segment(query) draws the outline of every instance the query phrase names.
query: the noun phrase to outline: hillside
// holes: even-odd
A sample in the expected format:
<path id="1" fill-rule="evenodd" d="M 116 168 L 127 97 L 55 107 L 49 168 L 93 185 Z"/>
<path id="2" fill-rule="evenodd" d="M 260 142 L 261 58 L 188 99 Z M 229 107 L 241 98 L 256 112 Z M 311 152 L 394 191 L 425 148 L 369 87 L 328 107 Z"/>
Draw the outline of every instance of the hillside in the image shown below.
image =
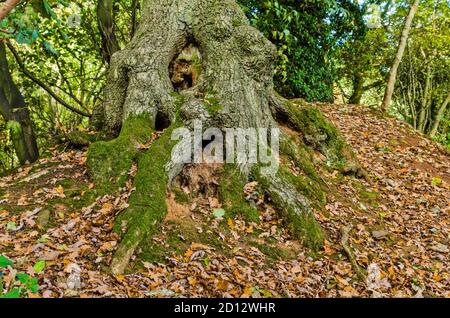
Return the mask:
<path id="1" fill-rule="evenodd" d="M 97 197 L 86 169 L 86 149 L 54 150 L 54 155 L 0 179 L 0 254 L 15 262 L 13 269 L 39 278 L 39 297 L 155 297 L 160 296 L 185 297 L 355 297 L 450 297 L 450 275 L 448 267 L 450 260 L 450 155 L 443 147 L 418 134 L 401 122 L 361 106 L 317 105 L 342 132 L 368 174 L 368 178 L 362 179 L 324 171 L 328 188 L 328 202 L 324 211 L 316 211 L 316 218 L 326 231 L 327 237 L 323 251 L 314 254 L 290 238 L 274 210 L 261 193 L 254 192 L 255 184 L 248 184 L 243 191 L 258 204 L 261 223 L 251 223 L 238 219 L 223 219 L 212 213 L 222 206 L 215 195 L 185 199 L 194 189 L 187 189 L 168 195 L 169 211 L 160 234 L 148 241 L 148 249 L 141 251 L 134 260 L 129 274 L 115 277 L 108 273 L 108 266 L 119 239 L 112 229 L 114 217 L 127 207 L 127 200 L 133 190 L 131 181 L 119 196 Z M 3 283 L 8 286 L 12 271 L 10 266 L 3 275 Z M 203 183 L 214 183 L 214 173 L 204 176 Z M 42 264 L 46 266 L 41 270 L 36 268 L 35 263 Z M 325 160 L 317 153 L 317 161 Z M 130 181 L 136 170 L 131 169 Z"/>

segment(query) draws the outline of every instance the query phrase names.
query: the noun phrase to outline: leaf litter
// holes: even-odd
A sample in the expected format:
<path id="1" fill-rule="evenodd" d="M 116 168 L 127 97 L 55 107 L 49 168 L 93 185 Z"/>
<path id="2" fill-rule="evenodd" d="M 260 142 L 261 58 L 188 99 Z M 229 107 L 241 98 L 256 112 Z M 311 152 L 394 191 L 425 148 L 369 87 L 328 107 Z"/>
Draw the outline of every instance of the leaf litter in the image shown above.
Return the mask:
<path id="1" fill-rule="evenodd" d="M 114 218 L 128 206 L 127 201 L 133 190 L 131 179 L 119 195 L 98 197 L 85 205 L 79 204 L 93 187 L 85 166 L 87 150 L 70 150 L 42 159 L 37 163 L 0 179 L 0 259 L 4 264 L 14 263 L 3 268 L 4 288 L 13 283 L 7 279 L 19 270 L 39 279 L 39 292 L 29 297 L 406 297 L 450 297 L 449 246 L 450 161 L 448 152 L 442 147 L 416 133 L 404 123 L 361 106 L 317 105 L 333 123 L 337 125 L 369 174 L 369 180 L 361 180 L 331 172 L 323 171 L 330 189 L 326 209 L 314 213 L 328 235 L 322 250 L 314 254 L 291 239 L 276 212 L 261 194 L 254 195 L 257 184 L 249 183 L 243 190 L 260 210 L 260 223 L 249 222 L 237 217 L 228 216 L 215 196 L 192 199 L 182 210 L 181 224 L 191 227 L 197 235 L 209 235 L 211 242 L 195 241 L 182 231 L 177 236 L 178 243 L 184 249 L 169 251 L 174 247 L 167 243 L 176 218 L 166 220 L 153 240 L 167 250 L 164 262 L 146 262 L 135 256 L 133 272 L 115 277 L 109 273 L 109 264 L 120 240 L 113 230 Z M 367 275 L 367 281 L 360 280 L 341 243 L 341 228 L 351 225 L 348 242 L 352 249 L 357 263 Z M 49 219 L 42 225 L 39 218 L 43 211 L 49 211 Z"/>

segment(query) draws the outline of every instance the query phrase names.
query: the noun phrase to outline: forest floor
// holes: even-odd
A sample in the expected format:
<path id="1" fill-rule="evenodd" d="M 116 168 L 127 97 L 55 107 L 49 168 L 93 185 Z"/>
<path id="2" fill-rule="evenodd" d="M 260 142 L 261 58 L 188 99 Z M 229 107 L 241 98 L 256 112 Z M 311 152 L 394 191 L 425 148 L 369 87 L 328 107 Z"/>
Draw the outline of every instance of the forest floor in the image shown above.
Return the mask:
<path id="1" fill-rule="evenodd" d="M 93 184 L 86 172 L 86 150 L 53 151 L 55 155 L 0 179 L 0 253 L 15 263 L 4 269 L 2 278 L 5 290 L 13 284 L 16 272 L 24 272 L 39 279 L 39 291 L 29 297 L 361 297 L 450 297 L 450 217 L 450 155 L 444 148 L 414 132 L 407 125 L 361 106 L 318 105 L 332 122 L 339 127 L 370 177 L 365 180 L 330 172 L 325 176 L 329 187 L 328 202 L 324 210 L 315 213 L 327 236 L 323 251 L 312 253 L 290 238 L 281 221 L 270 205 L 259 201 L 260 223 L 250 223 L 238 218 L 220 218 L 212 212 L 222 206 L 216 197 L 199 198 L 180 204 L 171 195 L 168 199 L 170 210 L 159 234 L 147 242 L 150 247 L 132 260 L 133 273 L 117 276 L 109 274 L 108 267 L 119 239 L 112 229 L 114 217 L 127 207 L 127 200 L 133 190 L 132 182 L 117 196 L 92 197 Z M 367 271 L 368 281 L 361 281 L 342 246 L 341 228 L 352 224 L 349 243 L 360 266 Z M 252 196 L 254 184 L 247 184 L 244 192 Z M 144 261 L 149 253 L 157 262 Z"/>

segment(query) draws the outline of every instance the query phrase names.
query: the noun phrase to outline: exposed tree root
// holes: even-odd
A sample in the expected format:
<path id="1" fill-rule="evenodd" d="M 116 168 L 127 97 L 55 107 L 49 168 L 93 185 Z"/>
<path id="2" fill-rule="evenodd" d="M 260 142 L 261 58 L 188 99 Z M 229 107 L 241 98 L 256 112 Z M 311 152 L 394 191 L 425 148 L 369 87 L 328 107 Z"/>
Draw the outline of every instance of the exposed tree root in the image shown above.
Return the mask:
<path id="1" fill-rule="evenodd" d="M 349 234 L 352 228 L 352 225 L 348 225 L 346 226 L 341 228 L 341 244 L 347 256 L 348 257 L 353 269 L 356 273 L 359 279 L 365 284 L 366 284 L 367 280 L 367 276 L 363 269 L 361 268 L 357 262 L 356 257 L 354 253 L 352 248 L 349 243 Z"/>
<path id="2" fill-rule="evenodd" d="M 293 129 L 302 133 L 303 137 L 305 143 L 324 154 L 327 158 L 327 164 L 331 167 L 338 169 L 344 173 L 349 174 L 353 174 L 359 177 L 364 177 L 367 175 L 358 163 L 354 154 L 336 128 L 327 121 L 319 110 L 313 107 L 296 105 L 282 97 L 275 92 L 271 94 L 269 104 L 274 117 L 278 122 L 286 124 Z"/>
<path id="3" fill-rule="evenodd" d="M 259 183 L 263 190 L 267 192 L 275 205 L 280 211 L 293 237 L 303 242 L 308 247 L 314 250 L 318 250 L 323 246 L 324 235 L 322 229 L 315 219 L 312 211 L 310 200 L 298 191 L 293 183 L 284 175 L 279 173 L 275 176 L 265 176 L 259 173 L 259 171 L 255 171 L 254 176 Z"/>
<path id="4" fill-rule="evenodd" d="M 98 188 L 106 193 L 112 193 L 123 187 L 128 179 L 128 174 L 133 163 L 139 153 L 139 146 L 150 140 L 154 129 L 149 119 L 145 116 L 141 116 L 128 119 L 124 124 L 119 137 L 113 140 L 106 142 L 97 142 L 91 145 L 89 149 L 87 165 L 95 183 Z"/>
<path id="5" fill-rule="evenodd" d="M 93 121 L 100 124 L 112 135 L 120 134 L 116 140 L 91 144 L 88 156 L 88 165 L 96 185 L 110 193 L 125 185 L 132 163 L 138 159 L 138 172 L 133 183 L 136 189 L 129 201 L 130 207 L 116 219 L 116 229 L 124 235 L 112 265 L 113 273 L 122 273 L 140 243 L 155 232 L 167 212 L 166 192 L 191 158 L 192 139 L 186 137 L 172 155 L 171 131 L 179 124 L 192 129 L 194 120 L 200 120 L 204 130 L 214 127 L 224 131 L 228 128 L 262 128 L 267 129 L 276 128 L 278 120 L 301 133 L 304 144 L 324 154 L 330 169 L 339 169 L 344 172 L 358 174 L 359 169 L 353 154 L 338 132 L 316 108 L 294 105 L 273 92 L 273 75 L 276 47 L 250 25 L 246 16 L 234 0 L 155 0 L 144 3 L 140 27 L 135 36 L 125 49 L 113 55 L 105 91 L 105 103 Z M 251 220 L 258 220 L 258 213 L 242 197 L 244 184 L 251 176 L 257 180 L 284 216 L 293 236 L 316 250 L 322 246 L 324 233 L 314 218 L 313 208 L 320 208 L 326 201 L 323 183 L 314 168 L 309 151 L 284 136 L 281 144 L 282 152 L 305 174 L 294 176 L 288 168 L 282 166 L 275 175 L 264 175 L 265 167 L 246 164 L 225 168 L 219 191 L 223 206 L 232 214 L 239 214 Z M 148 140 L 153 132 L 166 130 L 163 134 L 142 156 L 138 146 Z M 186 49 L 199 53 L 200 58 L 186 57 Z M 203 141 L 194 139 L 194 148 L 203 147 Z M 194 66 L 198 71 L 192 75 Z"/>
<path id="6" fill-rule="evenodd" d="M 155 234 L 161 221 L 165 218 L 167 211 L 166 197 L 169 183 L 169 179 L 166 168 L 171 156 L 171 151 L 174 142 L 170 139 L 174 126 L 164 132 L 162 136 L 152 144 L 147 152 L 141 156 L 138 162 L 138 172 L 134 180 L 135 191 L 129 199 L 129 206 L 116 220 L 116 230 L 124 236 L 114 256 L 111 266 L 113 274 L 120 274 L 124 272 L 131 258 L 139 245 L 145 238 Z"/>

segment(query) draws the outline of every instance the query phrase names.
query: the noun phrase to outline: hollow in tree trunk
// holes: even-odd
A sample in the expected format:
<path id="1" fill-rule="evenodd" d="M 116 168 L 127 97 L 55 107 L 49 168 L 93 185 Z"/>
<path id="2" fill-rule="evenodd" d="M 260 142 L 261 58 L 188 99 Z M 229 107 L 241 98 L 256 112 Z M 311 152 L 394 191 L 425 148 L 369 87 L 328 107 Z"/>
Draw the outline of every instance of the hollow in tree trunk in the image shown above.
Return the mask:
<path id="1" fill-rule="evenodd" d="M 242 181 L 255 180 L 270 197 L 283 216 L 293 236 L 313 248 L 320 248 L 324 234 L 314 218 L 312 197 L 323 203 L 323 182 L 315 171 L 310 154 L 305 148 L 321 151 L 326 157 L 328 165 L 350 173 L 359 171 L 352 154 L 334 127 L 329 124 L 317 109 L 295 105 L 276 94 L 273 89 L 273 78 L 276 49 L 259 31 L 249 25 L 248 20 L 234 0 L 154 0 L 144 2 L 142 19 L 133 40 L 122 50 L 113 55 L 111 63 L 102 111 L 96 114 L 96 121 L 112 135 L 118 137 L 108 142 L 97 142 L 89 148 L 88 165 L 97 186 L 111 193 L 125 184 L 133 161 L 138 161 L 138 172 L 134 179 L 135 191 L 129 200 L 129 207 L 116 219 L 116 228 L 123 236 L 112 263 L 113 273 L 122 273 L 144 238 L 155 233 L 167 210 L 166 194 L 176 176 L 186 167 L 174 159 L 171 153 L 174 143 L 170 135 L 176 127 L 193 127 L 195 120 L 201 120 L 203 129 L 214 127 L 223 130 L 230 128 L 276 128 L 280 125 L 299 131 L 304 145 L 300 146 L 287 134 L 281 134 L 281 154 L 305 170 L 305 176 L 296 178 L 283 165 L 275 175 L 266 176 L 257 164 L 240 165 L 235 167 Z M 164 131 L 145 153 L 138 156 L 138 145 L 149 139 L 154 130 Z"/>

